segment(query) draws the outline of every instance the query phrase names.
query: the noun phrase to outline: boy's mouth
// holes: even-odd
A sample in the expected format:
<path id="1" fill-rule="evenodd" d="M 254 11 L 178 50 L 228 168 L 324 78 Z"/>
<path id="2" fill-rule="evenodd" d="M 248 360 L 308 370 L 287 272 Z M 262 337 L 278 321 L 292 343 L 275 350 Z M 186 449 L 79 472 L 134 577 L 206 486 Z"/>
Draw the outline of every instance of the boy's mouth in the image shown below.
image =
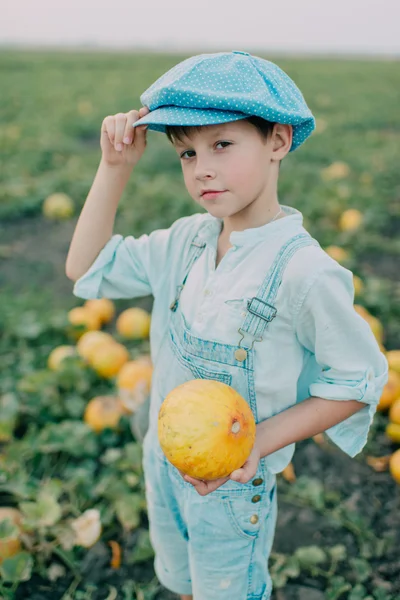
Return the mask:
<path id="1" fill-rule="evenodd" d="M 227 190 L 203 190 L 201 194 L 202 198 L 205 199 L 212 199 L 217 197 L 221 194 L 225 192 Z"/>

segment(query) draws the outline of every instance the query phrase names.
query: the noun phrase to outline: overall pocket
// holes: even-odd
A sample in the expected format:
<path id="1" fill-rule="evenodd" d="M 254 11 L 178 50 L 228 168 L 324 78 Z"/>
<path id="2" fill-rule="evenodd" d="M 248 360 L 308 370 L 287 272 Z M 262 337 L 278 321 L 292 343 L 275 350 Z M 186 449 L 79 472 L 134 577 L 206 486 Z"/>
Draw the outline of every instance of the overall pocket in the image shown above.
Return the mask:
<path id="1" fill-rule="evenodd" d="M 270 515 L 272 503 L 276 489 L 276 481 L 269 491 L 265 489 L 258 492 L 256 487 L 251 490 L 247 490 L 241 495 L 237 496 L 225 497 L 221 499 L 231 527 L 236 534 L 247 539 L 253 539 L 257 537 L 261 528 Z"/>

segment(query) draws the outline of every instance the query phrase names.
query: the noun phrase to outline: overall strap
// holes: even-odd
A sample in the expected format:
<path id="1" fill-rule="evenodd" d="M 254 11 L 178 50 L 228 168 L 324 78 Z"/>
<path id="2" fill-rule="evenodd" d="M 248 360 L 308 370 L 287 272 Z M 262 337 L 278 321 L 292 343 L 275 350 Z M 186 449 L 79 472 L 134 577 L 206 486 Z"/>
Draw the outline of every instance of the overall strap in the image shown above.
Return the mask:
<path id="1" fill-rule="evenodd" d="M 301 248 L 311 245 L 320 246 L 320 244 L 307 233 L 301 233 L 289 239 L 281 248 L 268 272 L 255 297 L 248 301 L 246 317 L 239 331 L 242 335 L 241 342 L 246 334 L 255 338 L 252 342 L 262 340 L 262 336 L 269 323 L 276 317 L 277 311 L 274 304 L 282 279 L 285 269 L 293 255 Z"/>
<path id="2" fill-rule="evenodd" d="M 178 306 L 180 296 L 183 288 L 185 284 L 190 271 L 192 267 L 195 262 L 201 255 L 206 245 L 206 243 L 196 234 L 191 243 L 189 250 L 189 254 L 187 263 L 184 272 L 184 276 L 183 280 L 181 284 L 177 286 L 175 299 L 173 301 L 170 306 L 170 309 L 175 312 Z"/>

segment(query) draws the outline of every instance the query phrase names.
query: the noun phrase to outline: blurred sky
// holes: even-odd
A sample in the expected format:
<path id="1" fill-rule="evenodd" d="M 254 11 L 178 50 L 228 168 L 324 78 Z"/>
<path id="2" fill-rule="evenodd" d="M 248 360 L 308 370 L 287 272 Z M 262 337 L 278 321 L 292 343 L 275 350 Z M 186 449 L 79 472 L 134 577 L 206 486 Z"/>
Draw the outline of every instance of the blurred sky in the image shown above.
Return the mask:
<path id="1" fill-rule="evenodd" d="M 400 0 L 151 0 L 145 1 L 123 0 L 2 0 L 0 27 L 0 45 L 59 46 L 75 46 L 155 49 L 159 51 L 186 50 L 196 49 L 207 51 L 218 50 L 271 50 L 279 52 L 298 53 L 400 54 Z"/>

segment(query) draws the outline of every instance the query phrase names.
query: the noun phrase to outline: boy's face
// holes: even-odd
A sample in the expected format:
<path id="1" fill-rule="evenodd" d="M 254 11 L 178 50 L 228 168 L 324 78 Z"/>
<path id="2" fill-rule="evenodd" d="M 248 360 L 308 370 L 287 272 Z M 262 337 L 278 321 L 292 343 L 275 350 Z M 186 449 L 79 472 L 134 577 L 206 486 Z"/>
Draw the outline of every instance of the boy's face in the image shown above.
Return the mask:
<path id="1" fill-rule="evenodd" d="M 235 215 L 243 217 L 243 222 L 246 222 L 246 211 L 254 211 L 254 203 L 270 206 L 274 196 L 276 201 L 276 181 L 279 168 L 279 160 L 283 157 L 274 151 L 275 129 L 265 142 L 258 130 L 250 123 L 244 120 L 221 124 L 205 126 L 198 132 L 194 127 L 189 137 L 184 137 L 183 142 L 173 139 L 174 146 L 180 158 L 185 184 L 189 193 L 193 199 L 215 217 L 229 218 Z M 223 193 L 213 196 L 205 196 L 201 194 L 205 189 L 223 191 Z"/>

